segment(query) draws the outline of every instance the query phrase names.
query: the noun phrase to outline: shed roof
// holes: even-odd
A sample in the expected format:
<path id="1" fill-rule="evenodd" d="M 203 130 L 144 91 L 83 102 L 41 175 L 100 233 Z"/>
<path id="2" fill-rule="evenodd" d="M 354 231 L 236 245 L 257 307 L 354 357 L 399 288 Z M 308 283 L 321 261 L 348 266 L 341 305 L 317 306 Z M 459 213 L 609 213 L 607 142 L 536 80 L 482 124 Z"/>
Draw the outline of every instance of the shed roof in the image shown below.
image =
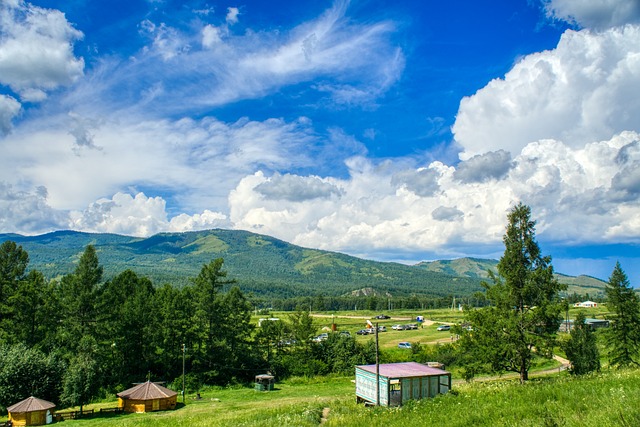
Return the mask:
<path id="1" fill-rule="evenodd" d="M 118 393 L 117 396 L 123 398 L 137 400 L 149 400 L 165 398 L 176 396 L 177 392 L 171 390 L 155 382 L 147 381 L 147 382 L 138 384 L 131 388 Z"/>
<path id="2" fill-rule="evenodd" d="M 447 371 L 415 362 L 405 362 L 401 363 L 379 364 L 379 375 L 390 378 L 416 377 L 441 375 L 450 374 Z M 376 364 L 371 365 L 360 365 L 356 367 L 371 373 L 376 373 Z"/>
<path id="3" fill-rule="evenodd" d="M 55 404 L 45 400 L 39 399 L 32 396 L 15 404 L 7 408 L 7 412 L 18 413 L 23 413 L 39 411 L 47 410 L 55 407 Z"/>

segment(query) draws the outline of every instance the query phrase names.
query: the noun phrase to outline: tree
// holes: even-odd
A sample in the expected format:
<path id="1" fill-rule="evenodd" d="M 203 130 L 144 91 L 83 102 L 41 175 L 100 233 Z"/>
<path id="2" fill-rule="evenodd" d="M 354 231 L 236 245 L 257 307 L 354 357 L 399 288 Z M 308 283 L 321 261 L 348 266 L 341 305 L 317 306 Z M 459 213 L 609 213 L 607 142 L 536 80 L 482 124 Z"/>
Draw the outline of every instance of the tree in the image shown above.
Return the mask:
<path id="1" fill-rule="evenodd" d="M 9 301 L 16 291 L 20 282 L 25 278 L 25 272 L 29 262 L 29 257 L 27 252 L 25 251 L 13 241 L 5 241 L 0 246 L 0 338 L 5 334 L 8 320 L 11 316 L 13 311 Z"/>
<path id="2" fill-rule="evenodd" d="M 4 410 L 8 406 L 33 395 L 46 400 L 57 402 L 59 396 L 61 377 L 61 373 L 65 370 L 62 362 L 54 353 L 47 356 L 39 350 L 27 347 L 23 342 L 12 346 L 6 345 L 0 345 L 0 389 L 0 410 Z"/>
<path id="3" fill-rule="evenodd" d="M 91 245 L 88 245 L 80 258 L 74 273 L 64 276 L 60 284 L 60 292 L 63 315 L 60 333 L 63 342 L 71 349 L 75 348 L 81 337 L 95 334 L 96 318 L 96 300 L 98 285 L 102 279 L 103 269 L 99 264 L 95 248 Z"/>
<path id="4" fill-rule="evenodd" d="M 198 276 L 193 280 L 196 309 L 195 317 L 200 334 L 199 347 L 199 370 L 208 375 L 208 382 L 214 381 L 219 376 L 220 370 L 224 365 L 220 363 L 225 350 L 223 338 L 226 321 L 226 309 L 221 293 L 224 285 L 235 281 L 226 279 L 227 272 L 222 270 L 224 262 L 222 258 L 218 258 L 203 266 Z"/>
<path id="5" fill-rule="evenodd" d="M 6 328 L 8 335 L 12 337 L 12 342 L 22 342 L 31 347 L 40 344 L 55 326 L 51 321 L 53 319 L 48 310 L 47 297 L 50 291 L 43 275 L 38 270 L 31 270 L 25 278 L 18 283 L 18 287 L 11 297 L 8 298 L 8 302 L 12 309 L 12 316 L 8 320 Z"/>
<path id="6" fill-rule="evenodd" d="M 594 371 L 600 371 L 600 358 L 595 335 L 590 326 L 586 324 L 584 312 L 579 312 L 575 319 L 573 328 L 570 333 L 570 339 L 564 343 L 563 348 L 571 364 L 570 372 L 575 375 L 582 375 Z"/>
<path id="7" fill-rule="evenodd" d="M 99 307 L 100 335 L 103 343 L 108 347 L 104 350 L 110 361 L 109 373 L 115 378 L 110 382 L 117 381 L 121 384 L 141 380 L 151 368 L 152 360 L 155 353 L 153 345 L 158 328 L 153 286 L 150 280 L 145 277 L 139 277 L 134 271 L 126 270 L 105 284 L 101 290 Z"/>
<path id="8" fill-rule="evenodd" d="M 97 345 L 94 339 L 89 336 L 85 336 L 81 340 L 78 346 L 78 353 L 71 360 L 69 366 L 64 375 L 62 384 L 63 388 L 61 400 L 71 406 L 80 406 L 81 413 L 84 405 L 90 402 L 97 393 L 99 385 L 99 375 L 98 366 L 94 356 L 97 350 Z"/>
<path id="9" fill-rule="evenodd" d="M 609 347 L 609 357 L 611 365 L 617 366 L 638 365 L 638 354 L 640 350 L 640 304 L 638 296 L 630 286 L 629 281 L 619 262 L 617 262 L 606 286 L 607 306 L 613 314 L 610 316 L 611 324 L 607 331 Z"/>
<path id="10" fill-rule="evenodd" d="M 529 207 L 520 203 L 509 212 L 506 233 L 503 238 L 505 251 L 497 266 L 498 276 L 490 272 L 490 278 L 493 284 L 484 283 L 490 307 L 472 310 L 467 313 L 467 320 L 472 326 L 471 331 L 463 330 L 461 345 L 468 351 L 468 357 L 474 360 L 469 366 L 472 375 L 481 363 L 487 364 L 491 370 L 497 372 L 508 371 L 519 372 L 522 383 L 528 379 L 528 372 L 535 353 L 550 357 L 556 334 L 561 321 L 561 304 L 557 293 L 566 287 L 558 283 L 554 277 L 550 257 L 542 255 L 535 238 L 535 221 L 530 219 L 531 211 Z"/>

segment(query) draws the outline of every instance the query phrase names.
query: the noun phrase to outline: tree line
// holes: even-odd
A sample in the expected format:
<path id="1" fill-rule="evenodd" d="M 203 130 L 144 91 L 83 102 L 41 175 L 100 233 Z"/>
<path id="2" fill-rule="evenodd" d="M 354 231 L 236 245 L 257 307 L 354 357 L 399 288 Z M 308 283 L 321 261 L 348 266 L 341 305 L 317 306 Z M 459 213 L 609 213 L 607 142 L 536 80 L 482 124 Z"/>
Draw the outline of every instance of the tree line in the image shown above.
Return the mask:
<path id="1" fill-rule="evenodd" d="M 354 364 L 372 362 L 376 350 L 369 345 L 357 345 L 354 338 L 336 335 L 321 344 L 310 340 L 317 332 L 308 311 L 301 309 L 282 320 L 271 322 L 259 329 L 250 320 L 254 306 L 227 275 L 222 257 L 204 265 L 197 277 L 191 278 L 189 285 L 178 288 L 167 284 L 156 288 L 149 279 L 129 269 L 103 283 L 103 270 L 94 247 L 89 244 L 79 258 L 74 272 L 48 281 L 41 272 L 28 269 L 29 254 L 14 242 L 6 241 L 0 247 L 0 361 L 0 407 L 4 408 L 31 395 L 69 405 L 83 405 L 97 395 L 114 393 L 146 379 L 166 381 L 181 390 L 184 359 L 188 389 L 193 391 L 206 384 L 225 384 L 250 381 L 254 375 L 269 371 L 279 376 L 323 374 L 350 370 Z"/>

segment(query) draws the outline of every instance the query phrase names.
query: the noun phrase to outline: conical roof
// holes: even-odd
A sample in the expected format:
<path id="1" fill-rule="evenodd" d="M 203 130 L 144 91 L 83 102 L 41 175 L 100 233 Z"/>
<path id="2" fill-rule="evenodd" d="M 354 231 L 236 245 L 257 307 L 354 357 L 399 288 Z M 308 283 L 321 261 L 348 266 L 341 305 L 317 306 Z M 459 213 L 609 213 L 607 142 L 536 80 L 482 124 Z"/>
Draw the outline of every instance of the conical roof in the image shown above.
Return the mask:
<path id="1" fill-rule="evenodd" d="M 6 408 L 8 412 L 17 413 L 22 413 L 38 411 L 50 409 L 55 407 L 55 404 L 45 400 L 39 399 L 32 396 L 11 406 Z"/>
<path id="2" fill-rule="evenodd" d="M 177 393 L 167 388 L 162 386 L 158 383 L 147 381 L 147 382 L 138 384 L 131 388 L 116 394 L 118 397 L 136 400 L 148 400 L 172 397 L 177 395 Z"/>

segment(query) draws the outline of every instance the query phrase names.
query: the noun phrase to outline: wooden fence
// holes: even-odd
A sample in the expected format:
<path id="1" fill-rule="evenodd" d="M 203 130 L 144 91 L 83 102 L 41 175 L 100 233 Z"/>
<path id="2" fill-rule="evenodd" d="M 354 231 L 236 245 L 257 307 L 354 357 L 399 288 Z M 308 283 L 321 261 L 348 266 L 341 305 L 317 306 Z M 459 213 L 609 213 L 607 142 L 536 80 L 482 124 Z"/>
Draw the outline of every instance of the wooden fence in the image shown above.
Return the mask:
<path id="1" fill-rule="evenodd" d="M 56 412 L 54 415 L 54 419 L 57 421 L 61 421 L 71 419 L 88 418 L 94 416 L 94 409 L 90 410 L 80 411 Z"/>

